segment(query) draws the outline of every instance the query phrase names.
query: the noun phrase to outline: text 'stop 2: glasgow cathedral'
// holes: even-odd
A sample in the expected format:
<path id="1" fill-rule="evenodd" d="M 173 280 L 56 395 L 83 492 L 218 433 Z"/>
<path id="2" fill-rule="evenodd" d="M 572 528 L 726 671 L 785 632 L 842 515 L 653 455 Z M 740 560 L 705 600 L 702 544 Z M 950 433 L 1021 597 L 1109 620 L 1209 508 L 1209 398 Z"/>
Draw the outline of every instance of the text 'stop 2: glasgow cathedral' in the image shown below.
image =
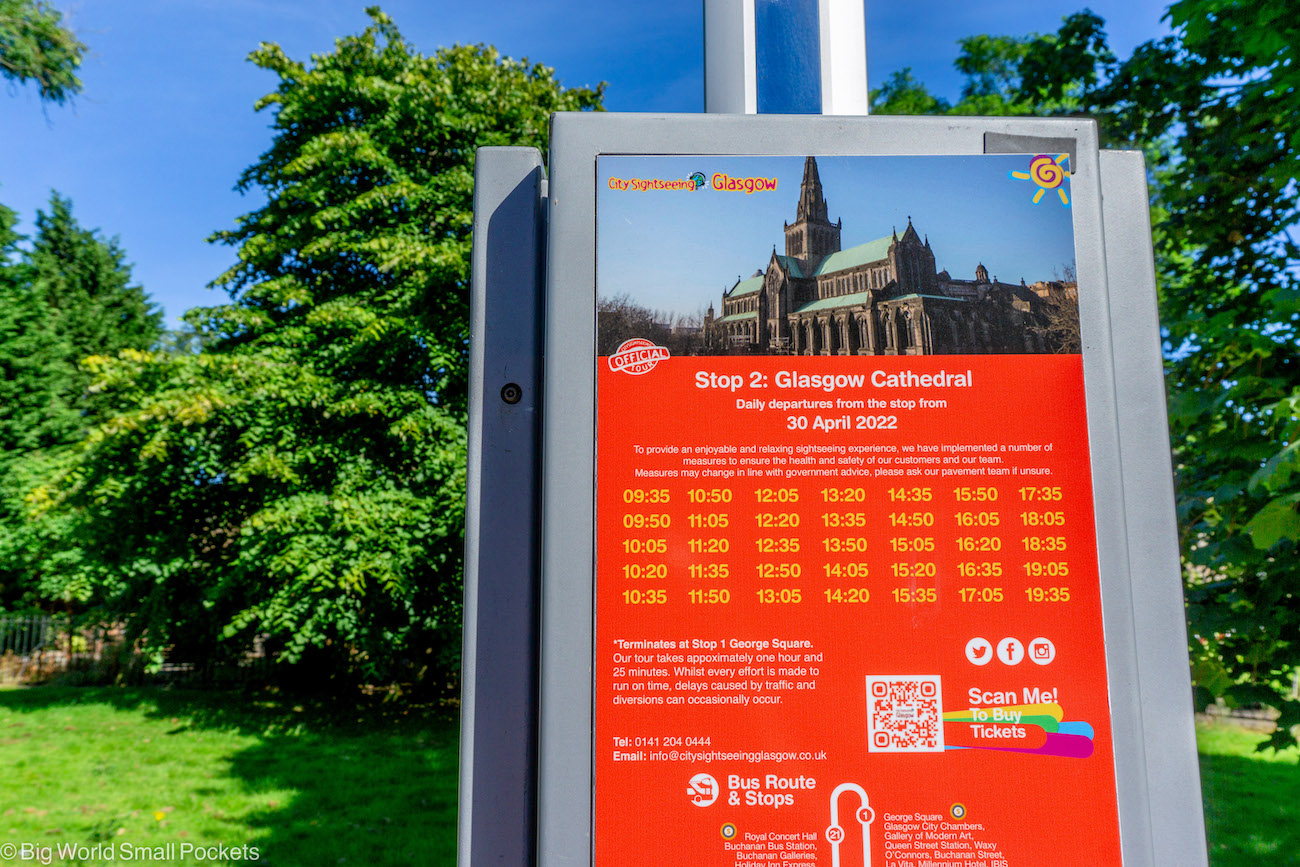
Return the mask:
<path id="1" fill-rule="evenodd" d="M 1079 351 L 1053 320 L 1060 320 L 1062 306 L 1077 324 L 1077 283 L 1052 281 L 1012 284 L 991 280 L 982 263 L 971 280 L 954 279 L 947 271 L 939 271 L 927 237 L 923 240 L 909 220 L 901 238 L 898 233 L 841 250 L 841 220 L 831 223 L 815 158 L 806 158 L 795 223 L 785 225 L 785 255 L 773 252 L 765 270 L 738 282 L 723 294 L 720 318 L 711 304 L 704 322 L 704 341 L 716 351 L 769 354 L 848 355 L 1009 354 Z"/>

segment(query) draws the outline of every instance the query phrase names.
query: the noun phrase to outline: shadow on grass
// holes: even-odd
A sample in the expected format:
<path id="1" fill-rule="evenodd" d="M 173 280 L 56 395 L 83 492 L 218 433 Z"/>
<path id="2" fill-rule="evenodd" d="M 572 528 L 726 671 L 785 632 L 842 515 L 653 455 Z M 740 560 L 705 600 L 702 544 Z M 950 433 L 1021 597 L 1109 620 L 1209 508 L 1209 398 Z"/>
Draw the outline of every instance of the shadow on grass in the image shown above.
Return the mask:
<path id="1" fill-rule="evenodd" d="M 1294 762 L 1271 762 L 1240 756 L 1201 753 L 1200 760 L 1210 859 L 1212 867 L 1247 867 L 1300 865 L 1300 772 Z"/>
<path id="2" fill-rule="evenodd" d="M 245 820 L 263 847 L 264 862 L 278 865 L 365 864 L 451 864 L 455 862 L 456 764 L 454 741 L 432 749 L 427 742 L 404 743 L 400 738 L 371 735 L 352 738 L 312 734 L 273 737 L 232 757 L 232 771 L 255 788 L 293 788 L 299 793 L 284 807 L 251 814 Z"/>
<path id="3" fill-rule="evenodd" d="M 19 715 L 82 705 L 105 705 L 169 725 L 166 735 L 176 737 L 178 752 L 188 730 L 234 731 L 253 740 L 227 757 L 228 777 L 237 781 L 257 806 L 237 817 L 247 836 L 229 843 L 258 845 L 261 864 L 279 867 L 333 864 L 393 865 L 454 863 L 457 779 L 457 734 L 454 716 L 449 710 L 368 699 L 308 699 L 263 692 L 224 692 L 155 688 L 39 687 L 0 691 L 0 707 Z M 267 792 L 288 792 L 282 802 L 266 801 Z"/>

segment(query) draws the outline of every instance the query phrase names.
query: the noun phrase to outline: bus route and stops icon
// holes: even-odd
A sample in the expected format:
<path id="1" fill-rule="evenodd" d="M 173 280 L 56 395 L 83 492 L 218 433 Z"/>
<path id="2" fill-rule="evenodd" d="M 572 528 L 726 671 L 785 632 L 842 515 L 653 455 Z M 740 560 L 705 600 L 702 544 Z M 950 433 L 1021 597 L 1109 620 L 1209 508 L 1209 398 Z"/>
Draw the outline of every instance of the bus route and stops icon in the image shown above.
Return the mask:
<path id="1" fill-rule="evenodd" d="M 688 785 L 687 794 L 693 804 L 702 807 L 710 806 L 717 800 L 720 790 L 719 786 L 715 778 L 707 773 L 699 773 L 691 778 Z"/>

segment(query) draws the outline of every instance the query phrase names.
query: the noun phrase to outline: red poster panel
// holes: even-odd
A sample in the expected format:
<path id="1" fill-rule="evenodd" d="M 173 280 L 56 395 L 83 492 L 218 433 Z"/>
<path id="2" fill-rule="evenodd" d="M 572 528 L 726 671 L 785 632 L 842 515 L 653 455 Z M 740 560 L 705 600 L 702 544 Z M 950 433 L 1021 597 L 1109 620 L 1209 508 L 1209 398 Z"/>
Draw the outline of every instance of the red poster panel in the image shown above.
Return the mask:
<path id="1" fill-rule="evenodd" d="M 1084 394 L 1066 183 L 1044 168 L 1062 164 L 1050 157 L 1002 157 L 945 176 L 954 159 L 844 158 L 829 170 L 813 159 L 732 161 L 708 173 L 679 170 L 705 161 L 603 160 L 599 229 L 624 216 L 634 231 L 610 230 L 600 250 L 594 683 L 595 863 L 736 867 L 753 864 L 1015 867 L 1121 864 Z M 1033 186 L 1011 190 L 1025 202 L 977 218 L 1020 237 L 982 255 L 1036 262 L 1028 248 L 1047 244 L 1067 272 L 1054 280 L 999 282 L 980 261 L 970 280 L 954 278 L 935 263 L 938 245 L 975 216 L 935 218 L 928 238 L 912 225 L 876 241 L 847 245 L 848 220 L 829 220 L 822 175 L 835 176 L 849 195 L 879 201 L 874 183 L 911 184 L 909 204 L 925 214 L 924 177 L 956 195 L 962 182 L 1007 187 L 1045 174 L 1057 179 L 1056 216 L 1034 213 Z M 741 231 L 756 196 L 783 192 L 785 253 L 723 291 L 699 318 L 672 314 L 676 284 L 630 286 L 620 269 L 642 244 L 670 246 L 688 260 L 693 242 Z M 1056 240 L 1040 234 L 1036 219 L 1056 226 Z"/>

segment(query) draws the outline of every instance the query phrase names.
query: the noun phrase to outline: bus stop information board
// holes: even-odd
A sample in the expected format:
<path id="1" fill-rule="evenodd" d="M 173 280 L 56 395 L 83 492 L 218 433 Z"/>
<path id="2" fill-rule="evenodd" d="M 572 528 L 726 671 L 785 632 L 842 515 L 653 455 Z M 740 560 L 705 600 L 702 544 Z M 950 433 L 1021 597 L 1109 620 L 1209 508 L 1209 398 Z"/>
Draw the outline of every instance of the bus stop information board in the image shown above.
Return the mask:
<path id="1" fill-rule="evenodd" d="M 1068 167 L 1064 154 L 906 157 L 600 157 L 597 163 L 597 455 L 594 677 L 594 843 L 596 864 L 716 865 L 779 864 L 1020 867 L 1120 864 L 1120 844 L 1077 304 Z"/>

